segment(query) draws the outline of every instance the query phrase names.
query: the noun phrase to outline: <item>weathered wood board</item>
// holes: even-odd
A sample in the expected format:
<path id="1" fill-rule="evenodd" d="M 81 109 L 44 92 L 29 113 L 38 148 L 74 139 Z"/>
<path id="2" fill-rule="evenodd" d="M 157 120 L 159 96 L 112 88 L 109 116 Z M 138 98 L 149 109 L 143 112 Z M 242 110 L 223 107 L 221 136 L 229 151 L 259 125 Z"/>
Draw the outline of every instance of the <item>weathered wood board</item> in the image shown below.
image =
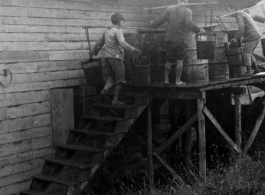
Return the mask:
<path id="1" fill-rule="evenodd" d="M 158 0 L 147 1 L 139 0 L 108 1 L 104 0 L 73 0 L 69 1 L 61 0 L 1 0 L 0 5 L 0 72 L 4 69 L 9 69 L 12 73 L 12 81 L 5 87 L 0 84 L 0 194 L 7 195 L 15 195 L 29 187 L 31 176 L 41 173 L 44 158 L 54 155 L 53 142 L 52 124 L 59 126 L 64 122 L 52 114 L 52 105 L 60 105 L 64 102 L 51 102 L 51 92 L 54 88 L 71 87 L 82 85 L 86 83 L 80 62 L 89 59 L 87 38 L 83 26 L 90 26 L 89 33 L 92 47 L 108 26 L 111 26 L 110 16 L 115 12 L 121 12 L 125 18 L 124 26 L 134 28 L 124 28 L 123 33 L 136 33 L 138 27 L 149 28 L 149 22 L 161 14 L 163 10 L 148 13 L 143 11 L 144 8 L 174 4 L 176 0 L 168 0 L 164 1 Z M 193 18 L 199 26 L 205 26 L 205 19 L 201 8 L 192 8 L 194 12 Z M 223 11 L 216 9 L 211 17 L 222 15 Z M 235 26 L 232 20 L 227 20 L 228 25 Z M 69 119 L 69 126 L 73 125 L 73 121 Z M 259 45 L 256 52 L 262 52 Z M 207 10 L 208 22 L 210 14 Z M 60 112 L 64 112 L 63 106 Z M 69 112 L 65 112 L 69 118 Z M 213 24 L 217 22 L 212 20 Z"/>

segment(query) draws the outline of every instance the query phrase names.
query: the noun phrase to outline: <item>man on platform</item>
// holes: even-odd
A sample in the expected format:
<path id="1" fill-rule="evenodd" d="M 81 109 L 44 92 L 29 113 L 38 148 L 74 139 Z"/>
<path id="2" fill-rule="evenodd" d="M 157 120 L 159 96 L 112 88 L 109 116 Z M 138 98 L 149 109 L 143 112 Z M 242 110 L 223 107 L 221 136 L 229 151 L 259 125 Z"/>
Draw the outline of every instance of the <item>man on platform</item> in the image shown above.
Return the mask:
<path id="1" fill-rule="evenodd" d="M 254 69 L 254 74 L 258 73 L 260 72 L 257 66 L 257 63 L 255 58 L 253 54 L 254 49 L 256 48 L 261 39 L 262 34 L 259 28 L 253 19 L 249 14 L 242 10 L 238 10 L 238 6 L 231 4 L 226 6 L 226 8 L 227 12 L 231 13 L 235 12 L 235 13 L 231 15 L 231 16 L 236 18 L 238 26 L 238 31 L 236 35 L 231 41 L 231 43 L 240 43 L 244 43 L 243 48 L 243 65 L 247 68 L 247 72 L 241 76 L 248 76 L 252 75 L 251 68 L 252 65 Z"/>
<path id="2" fill-rule="evenodd" d="M 192 11 L 184 6 L 185 3 L 188 3 L 188 0 L 178 0 L 178 5 L 168 7 L 163 13 L 162 15 L 153 21 L 150 22 L 152 28 L 156 28 L 163 24 L 163 23 L 168 22 L 166 37 L 166 63 L 164 69 L 164 84 L 169 84 L 169 80 L 168 76 L 172 65 L 176 63 L 176 78 L 175 85 L 183 85 L 187 84 L 179 80 L 181 76 L 183 68 L 183 60 L 187 58 L 186 50 L 187 46 L 186 41 L 187 43 L 187 33 L 190 31 L 201 34 L 206 34 L 205 30 L 197 26 L 192 20 Z"/>
<path id="3" fill-rule="evenodd" d="M 142 50 L 133 47 L 126 42 L 122 31 L 121 27 L 124 21 L 124 17 L 118 13 L 116 13 L 111 16 L 111 20 L 113 25 L 112 27 L 107 29 L 102 35 L 93 48 L 91 55 L 97 55 L 102 47 L 105 45 L 104 51 L 102 57 L 105 58 L 106 66 L 108 73 L 108 78 L 106 83 L 101 93 L 102 96 L 106 97 L 109 90 L 114 87 L 114 96 L 112 102 L 113 105 L 123 105 L 124 103 L 118 100 L 119 95 L 122 88 L 123 83 L 125 83 L 125 67 L 123 62 L 124 58 L 124 50 L 128 51 L 133 52 L 140 55 Z"/>

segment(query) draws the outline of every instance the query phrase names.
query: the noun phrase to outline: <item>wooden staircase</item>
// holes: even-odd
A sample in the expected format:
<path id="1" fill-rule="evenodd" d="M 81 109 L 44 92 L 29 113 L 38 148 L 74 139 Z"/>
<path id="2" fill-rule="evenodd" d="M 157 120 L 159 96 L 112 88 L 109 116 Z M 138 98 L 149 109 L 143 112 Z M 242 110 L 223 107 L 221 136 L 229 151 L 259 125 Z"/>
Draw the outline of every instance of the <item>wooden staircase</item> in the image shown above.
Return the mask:
<path id="1" fill-rule="evenodd" d="M 33 176 L 29 189 L 20 193 L 22 195 L 41 195 L 48 194 L 50 185 L 55 183 L 64 186 L 64 195 L 71 189 L 82 189 L 78 192 L 75 192 L 75 195 L 89 191 L 87 187 L 95 174 L 100 168 L 103 162 L 107 159 L 110 154 L 140 115 L 151 100 L 147 93 L 142 93 L 138 94 L 134 93 L 122 93 L 119 98 L 126 102 L 126 105 L 116 106 L 106 103 L 92 103 L 91 110 L 88 115 L 82 117 L 81 122 L 78 129 L 72 129 L 70 130 L 67 142 L 56 146 L 56 152 L 54 158 L 45 159 L 43 169 L 41 175 Z M 67 169 L 72 169 L 70 168 L 78 170 L 78 174 L 72 178 L 66 178 L 60 175 L 60 173 Z M 85 188 L 81 188 L 81 186 L 86 186 Z"/>

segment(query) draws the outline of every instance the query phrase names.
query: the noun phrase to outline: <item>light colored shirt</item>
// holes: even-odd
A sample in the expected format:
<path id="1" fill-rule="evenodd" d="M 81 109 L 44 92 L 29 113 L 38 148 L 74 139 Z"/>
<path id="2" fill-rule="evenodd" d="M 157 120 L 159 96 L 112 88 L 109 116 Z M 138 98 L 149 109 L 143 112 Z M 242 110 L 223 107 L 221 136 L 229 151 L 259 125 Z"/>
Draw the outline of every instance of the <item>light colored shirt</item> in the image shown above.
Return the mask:
<path id="1" fill-rule="evenodd" d="M 124 60 L 124 50 L 126 51 L 133 52 L 136 48 L 133 47 L 126 42 L 122 31 L 119 26 L 115 25 L 114 26 L 106 30 L 102 35 L 95 45 L 92 52 L 93 52 L 94 55 L 97 55 L 100 49 L 105 45 L 104 49 L 102 52 L 102 58 L 114 58 Z"/>
<path id="2" fill-rule="evenodd" d="M 237 40 L 241 40 L 243 37 L 242 42 L 247 42 L 255 40 L 261 37 L 262 35 L 262 34 L 259 28 L 255 22 L 249 14 L 244 11 L 240 10 L 235 15 L 235 17 L 237 21 L 238 27 L 238 31 L 235 37 Z"/>
<path id="3" fill-rule="evenodd" d="M 192 20 L 192 11 L 189 9 L 185 7 L 176 5 L 177 6 L 172 6 L 168 8 L 164 11 L 162 15 L 152 22 L 151 26 L 152 28 L 156 28 L 163 24 L 163 23 L 168 22 L 168 24 L 166 36 L 166 41 L 177 42 L 184 41 L 186 44 L 187 38 L 187 32 L 191 31 L 197 33 L 199 32 L 201 28 L 196 25 Z"/>

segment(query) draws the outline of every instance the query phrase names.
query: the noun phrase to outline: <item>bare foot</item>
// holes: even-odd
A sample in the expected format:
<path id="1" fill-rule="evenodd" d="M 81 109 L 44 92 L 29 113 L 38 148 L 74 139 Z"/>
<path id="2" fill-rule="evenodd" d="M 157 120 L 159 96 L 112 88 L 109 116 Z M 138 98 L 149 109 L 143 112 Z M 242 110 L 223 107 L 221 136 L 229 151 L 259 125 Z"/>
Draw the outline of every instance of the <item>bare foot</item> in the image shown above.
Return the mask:
<path id="1" fill-rule="evenodd" d="M 186 85 L 186 83 L 181 81 L 175 83 L 177 86 L 182 85 Z"/>
<path id="2" fill-rule="evenodd" d="M 125 105 L 125 103 L 118 100 L 116 101 L 112 101 L 112 105 Z"/>

